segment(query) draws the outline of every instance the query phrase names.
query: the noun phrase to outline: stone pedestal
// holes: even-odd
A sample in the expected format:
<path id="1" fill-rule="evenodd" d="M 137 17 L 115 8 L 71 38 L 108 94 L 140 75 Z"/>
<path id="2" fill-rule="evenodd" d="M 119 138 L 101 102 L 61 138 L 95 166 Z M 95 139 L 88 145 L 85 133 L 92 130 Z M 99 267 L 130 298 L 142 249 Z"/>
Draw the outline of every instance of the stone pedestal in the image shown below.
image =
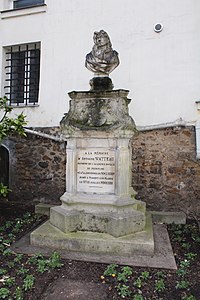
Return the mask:
<path id="1" fill-rule="evenodd" d="M 61 207 L 52 208 L 50 216 L 50 223 L 65 232 L 86 231 L 108 233 L 116 237 L 122 236 L 143 230 L 145 223 L 145 204 L 132 198 L 130 194 L 130 158 L 129 139 L 125 138 L 99 138 L 90 136 L 95 132 L 88 133 L 86 138 L 69 138 L 67 144 L 67 176 L 66 193 L 61 197 L 62 205 Z"/>
<path id="2" fill-rule="evenodd" d="M 66 168 L 66 191 L 61 198 L 62 205 L 50 209 L 50 222 L 31 234 L 31 242 L 35 245 L 48 245 L 52 238 L 52 247 L 73 251 L 103 253 L 113 253 L 120 250 L 122 254 L 131 255 L 136 249 L 152 255 L 154 248 L 152 229 L 146 223 L 146 208 L 145 203 L 134 199 L 134 192 L 131 186 L 131 139 L 136 132 L 135 124 L 128 112 L 128 105 L 130 101 L 127 97 L 129 91 L 123 90 L 105 91 L 98 90 L 85 92 L 70 92 L 70 109 L 61 122 L 62 134 L 67 143 L 66 150 L 67 161 Z M 55 231 L 61 232 L 62 240 L 55 238 Z M 149 238 L 144 239 L 146 230 Z M 141 241 L 136 242 L 136 236 Z"/>

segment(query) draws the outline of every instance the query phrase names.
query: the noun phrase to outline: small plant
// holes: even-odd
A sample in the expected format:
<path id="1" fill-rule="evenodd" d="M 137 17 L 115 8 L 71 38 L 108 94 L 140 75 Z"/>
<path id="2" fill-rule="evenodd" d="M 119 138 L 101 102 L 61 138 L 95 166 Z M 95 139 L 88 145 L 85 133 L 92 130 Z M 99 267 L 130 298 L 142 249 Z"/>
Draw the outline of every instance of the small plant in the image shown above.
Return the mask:
<path id="1" fill-rule="evenodd" d="M 159 279 L 159 281 L 158 279 L 155 285 L 155 290 L 159 292 L 161 292 L 165 290 L 165 284 L 163 279 Z"/>
<path id="2" fill-rule="evenodd" d="M 124 282 L 124 283 L 128 281 L 128 280 L 125 274 L 122 272 L 123 273 L 118 273 L 117 277 L 117 281 Z"/>
<path id="3" fill-rule="evenodd" d="M 13 242 L 14 241 L 16 237 L 13 233 L 9 233 L 8 236 L 11 242 Z"/>
<path id="4" fill-rule="evenodd" d="M 16 223 L 14 228 L 13 229 L 13 233 L 18 233 L 21 229 L 23 227 L 23 223 L 19 218 Z"/>
<path id="5" fill-rule="evenodd" d="M 175 230 L 174 233 L 176 236 L 179 236 L 183 234 L 183 230 L 180 229 L 182 228 Z"/>
<path id="6" fill-rule="evenodd" d="M 15 262 L 13 261 L 9 261 L 8 263 L 8 267 L 11 269 L 15 266 Z"/>
<path id="7" fill-rule="evenodd" d="M 9 287 L 12 287 L 13 286 L 15 282 L 15 278 L 13 277 L 8 277 L 5 281 L 5 285 Z"/>
<path id="8" fill-rule="evenodd" d="M 176 241 L 181 242 L 182 240 L 183 233 L 183 229 L 181 225 L 177 225 L 175 224 L 171 226 L 171 228 L 173 232 L 174 237 L 173 240 Z"/>
<path id="9" fill-rule="evenodd" d="M 33 275 L 27 275 L 24 279 L 23 283 L 23 287 L 25 291 L 31 290 L 33 287 L 35 279 Z"/>
<path id="10" fill-rule="evenodd" d="M 10 191 L 11 191 L 7 186 L 3 185 L 4 184 L 0 182 L 0 195 L 4 197 L 6 197 L 9 192 Z"/>
<path id="11" fill-rule="evenodd" d="M 6 288 L 0 288 L 0 299 L 6 299 L 10 294 L 9 290 Z"/>
<path id="12" fill-rule="evenodd" d="M 144 271 L 142 272 L 140 277 L 142 278 L 140 279 L 147 280 L 149 278 L 150 274 L 148 271 Z"/>
<path id="13" fill-rule="evenodd" d="M 5 245 L 1 243 L 0 244 L 0 253 L 2 253 L 5 249 Z"/>
<path id="14" fill-rule="evenodd" d="M 23 254 L 16 254 L 15 257 L 14 262 L 19 263 L 20 263 L 23 257 Z"/>
<path id="15" fill-rule="evenodd" d="M 176 272 L 177 276 L 182 277 L 183 277 L 187 274 L 187 270 L 183 268 L 184 269 L 180 268 L 182 269 L 178 269 Z"/>
<path id="16" fill-rule="evenodd" d="M 128 276 L 131 276 L 133 272 L 132 268 L 128 266 L 123 266 L 125 267 L 122 267 L 121 271 Z"/>
<path id="17" fill-rule="evenodd" d="M 192 232 L 194 228 L 193 225 L 189 224 L 185 224 L 183 229 L 184 233 L 187 233 L 185 234 L 191 233 L 191 230 Z"/>
<path id="18" fill-rule="evenodd" d="M 134 285 L 138 288 L 141 288 L 142 286 L 142 282 L 141 277 L 139 277 L 134 281 Z"/>
<path id="19" fill-rule="evenodd" d="M 27 269 L 22 266 L 17 272 L 18 275 L 24 275 L 28 273 L 29 271 L 29 269 Z"/>
<path id="20" fill-rule="evenodd" d="M 60 261 L 61 257 L 59 253 L 57 252 L 53 252 L 50 258 L 49 263 L 49 267 L 53 269 L 62 267 L 63 265 Z"/>
<path id="21" fill-rule="evenodd" d="M 200 237 L 198 232 L 196 232 L 192 234 L 192 237 L 193 241 L 198 242 L 196 243 L 200 243 Z"/>
<path id="22" fill-rule="evenodd" d="M 186 259 L 180 262 L 180 267 L 183 268 L 188 268 L 190 265 L 190 261 Z"/>
<path id="23" fill-rule="evenodd" d="M 129 277 L 132 275 L 132 268 L 127 266 L 121 268 L 121 272 L 118 273 L 117 277 L 117 281 L 127 282 Z"/>
<path id="24" fill-rule="evenodd" d="M 184 280 L 181 280 L 181 281 L 177 283 L 176 288 L 177 289 L 187 289 L 189 286 L 189 282 Z"/>
<path id="25" fill-rule="evenodd" d="M 112 274 L 116 274 L 117 272 L 116 268 L 119 266 L 115 264 L 110 264 L 110 266 L 109 264 L 103 274 L 105 276 L 112 276 Z"/>
<path id="26" fill-rule="evenodd" d="M 39 273 L 43 273 L 48 270 L 48 267 L 49 261 L 44 259 L 42 260 L 38 260 L 37 265 L 37 270 Z"/>
<path id="27" fill-rule="evenodd" d="M 170 226 L 170 227 L 173 232 L 177 230 L 177 226 L 179 226 L 173 222 L 172 223 Z"/>
<path id="28" fill-rule="evenodd" d="M 129 286 L 127 286 L 124 284 L 118 284 L 116 288 L 117 288 L 118 294 L 120 296 L 123 298 L 128 297 L 131 295 L 131 291 L 129 290 Z"/>
<path id="29" fill-rule="evenodd" d="M 184 249 L 188 251 L 191 247 L 192 246 L 188 243 L 184 243 L 186 242 L 182 243 L 183 250 Z"/>
<path id="30" fill-rule="evenodd" d="M 13 224 L 13 222 L 11 221 L 7 221 L 5 224 L 5 229 L 9 229 Z"/>
<path id="31" fill-rule="evenodd" d="M 197 254 L 189 252 L 190 253 L 186 253 L 185 255 L 186 259 L 190 260 L 194 260 L 197 256 Z"/>
<path id="32" fill-rule="evenodd" d="M 30 212 L 26 212 L 23 216 L 23 218 L 24 222 L 28 223 L 32 218 L 32 214 Z M 35 217 L 35 216 L 34 215 L 34 217 Z"/>
<path id="33" fill-rule="evenodd" d="M 8 257 L 12 255 L 13 253 L 13 251 L 9 248 L 8 248 L 4 250 L 2 254 L 3 256 Z"/>
<path id="34" fill-rule="evenodd" d="M 14 295 L 16 300 L 23 300 L 23 293 L 21 288 L 19 287 L 17 287 Z"/>
<path id="35" fill-rule="evenodd" d="M 0 233 L 5 231 L 5 227 L 4 226 L 0 226 Z"/>
<path id="36" fill-rule="evenodd" d="M 180 299 L 183 300 L 196 300 L 196 298 L 192 295 L 185 295 Z"/>
<path id="37" fill-rule="evenodd" d="M 0 276 L 4 275 L 8 272 L 7 271 L 6 269 L 2 269 L 1 267 L 0 272 Z"/>
<path id="38" fill-rule="evenodd" d="M 43 273 L 48 270 L 51 269 L 59 268 L 63 266 L 63 265 L 60 261 L 61 258 L 59 253 L 55 252 L 54 251 L 49 259 L 44 259 L 42 255 L 38 255 L 33 257 L 29 259 L 29 263 L 32 263 L 37 265 L 37 270 L 39 273 Z"/>
<path id="39" fill-rule="evenodd" d="M 177 236 L 173 238 L 174 241 L 181 242 L 182 240 L 182 236 Z"/>
<path id="40" fill-rule="evenodd" d="M 35 264 L 35 265 L 39 262 L 37 261 L 41 259 L 42 260 L 43 259 L 43 255 L 40 253 L 38 253 L 34 255 L 29 258 L 27 262 L 31 264 Z"/>
<path id="41" fill-rule="evenodd" d="M 162 271 L 158 271 L 156 274 L 158 278 L 164 278 L 165 276 L 165 275 Z"/>

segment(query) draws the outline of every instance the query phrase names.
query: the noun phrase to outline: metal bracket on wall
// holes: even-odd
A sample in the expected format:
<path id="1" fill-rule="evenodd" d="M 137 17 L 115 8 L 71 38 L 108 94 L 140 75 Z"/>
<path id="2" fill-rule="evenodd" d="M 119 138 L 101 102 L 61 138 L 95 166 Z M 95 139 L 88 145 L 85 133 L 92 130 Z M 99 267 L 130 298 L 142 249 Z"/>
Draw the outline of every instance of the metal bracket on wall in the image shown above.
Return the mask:
<path id="1" fill-rule="evenodd" d="M 195 102 L 197 106 L 197 110 L 200 110 L 200 100 L 199 100 Z"/>

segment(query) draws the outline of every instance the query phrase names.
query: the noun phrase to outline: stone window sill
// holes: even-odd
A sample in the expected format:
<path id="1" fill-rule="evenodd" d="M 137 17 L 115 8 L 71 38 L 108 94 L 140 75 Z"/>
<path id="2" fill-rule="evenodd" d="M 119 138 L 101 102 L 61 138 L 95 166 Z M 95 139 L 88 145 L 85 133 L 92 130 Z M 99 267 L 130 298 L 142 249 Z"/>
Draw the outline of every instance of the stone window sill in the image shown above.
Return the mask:
<path id="1" fill-rule="evenodd" d="M 19 105 L 12 105 L 14 104 L 10 105 L 12 108 L 12 109 L 19 108 L 32 108 L 39 107 L 39 104 L 34 104 L 36 105 L 32 104 L 24 105 L 25 104 Z"/>
<path id="2" fill-rule="evenodd" d="M 17 17 L 30 15 L 34 14 L 43 13 L 47 11 L 47 5 L 45 4 L 41 4 L 43 5 L 38 5 L 26 7 L 14 9 L 7 10 L 1 11 L 1 19 L 5 19 Z"/>

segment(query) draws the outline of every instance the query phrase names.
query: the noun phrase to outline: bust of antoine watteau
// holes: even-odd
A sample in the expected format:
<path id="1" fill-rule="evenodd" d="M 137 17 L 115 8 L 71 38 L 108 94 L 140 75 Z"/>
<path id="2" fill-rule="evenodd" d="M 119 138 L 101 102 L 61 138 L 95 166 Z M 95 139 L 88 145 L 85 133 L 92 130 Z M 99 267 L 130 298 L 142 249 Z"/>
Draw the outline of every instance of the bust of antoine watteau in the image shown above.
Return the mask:
<path id="1" fill-rule="evenodd" d="M 86 55 L 86 60 L 85 65 L 87 69 L 93 72 L 95 76 L 109 76 L 109 75 L 119 64 L 118 52 L 112 49 L 112 45 L 110 39 L 108 35 L 104 30 L 100 30 L 99 32 L 94 32 L 93 41 L 94 39 L 94 45 L 91 52 L 90 53 Z"/>

